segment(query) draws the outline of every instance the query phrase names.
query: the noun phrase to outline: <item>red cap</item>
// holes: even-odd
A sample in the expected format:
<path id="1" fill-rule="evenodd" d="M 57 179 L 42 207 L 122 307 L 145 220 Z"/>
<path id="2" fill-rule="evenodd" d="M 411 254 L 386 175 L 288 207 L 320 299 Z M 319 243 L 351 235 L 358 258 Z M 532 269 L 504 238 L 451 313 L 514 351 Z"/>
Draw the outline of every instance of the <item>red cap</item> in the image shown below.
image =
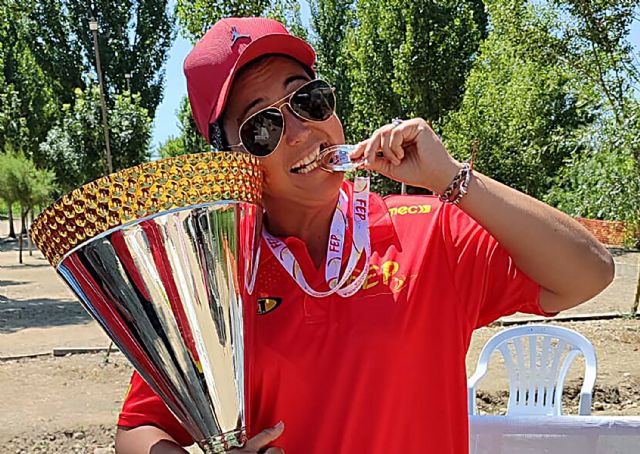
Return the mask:
<path id="1" fill-rule="evenodd" d="M 314 51 L 308 43 L 290 34 L 284 26 L 275 20 L 263 18 L 247 17 L 245 18 L 229 18 L 218 21 L 193 48 L 184 62 L 184 72 L 186 76 L 189 99 L 194 120 L 200 132 L 209 143 L 209 124 L 218 120 L 224 109 L 228 94 L 237 71 L 248 63 L 264 55 L 271 54 L 287 55 L 312 69 L 316 56 Z"/>

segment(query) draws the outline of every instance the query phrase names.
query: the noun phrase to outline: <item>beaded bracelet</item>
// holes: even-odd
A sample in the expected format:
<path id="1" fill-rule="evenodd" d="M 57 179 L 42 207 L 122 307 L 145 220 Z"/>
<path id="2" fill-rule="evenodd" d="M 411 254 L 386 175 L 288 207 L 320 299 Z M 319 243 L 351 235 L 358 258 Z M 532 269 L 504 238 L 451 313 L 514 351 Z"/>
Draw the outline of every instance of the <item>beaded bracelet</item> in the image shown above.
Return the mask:
<path id="1" fill-rule="evenodd" d="M 470 161 L 468 163 L 464 163 L 462 167 L 451 182 L 439 197 L 442 202 L 458 205 L 461 200 L 468 192 L 468 186 L 471 179 L 473 168 L 473 164 L 477 150 L 477 142 L 474 142 Z"/>
<path id="2" fill-rule="evenodd" d="M 462 167 L 448 186 L 439 197 L 442 202 L 449 203 L 456 205 L 459 204 L 460 200 L 467 194 L 468 189 L 468 185 L 470 181 L 472 172 L 470 163 L 464 163 Z"/>

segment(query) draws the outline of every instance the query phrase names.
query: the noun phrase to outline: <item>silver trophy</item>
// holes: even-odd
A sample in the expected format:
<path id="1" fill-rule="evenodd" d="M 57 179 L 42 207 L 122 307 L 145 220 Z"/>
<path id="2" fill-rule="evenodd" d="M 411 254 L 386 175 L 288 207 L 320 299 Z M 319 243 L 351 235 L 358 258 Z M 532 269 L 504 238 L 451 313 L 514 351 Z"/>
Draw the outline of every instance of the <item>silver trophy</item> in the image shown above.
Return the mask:
<path id="1" fill-rule="evenodd" d="M 144 164 L 101 178 L 70 193 L 45 210 L 34 222 L 31 233 L 33 240 L 113 341 L 206 453 L 215 453 L 242 446 L 246 439 L 245 415 L 244 344 L 243 316 L 255 277 L 262 211 L 260 206 L 262 175 L 255 160 L 247 154 L 227 153 L 205 153 L 167 159 Z"/>

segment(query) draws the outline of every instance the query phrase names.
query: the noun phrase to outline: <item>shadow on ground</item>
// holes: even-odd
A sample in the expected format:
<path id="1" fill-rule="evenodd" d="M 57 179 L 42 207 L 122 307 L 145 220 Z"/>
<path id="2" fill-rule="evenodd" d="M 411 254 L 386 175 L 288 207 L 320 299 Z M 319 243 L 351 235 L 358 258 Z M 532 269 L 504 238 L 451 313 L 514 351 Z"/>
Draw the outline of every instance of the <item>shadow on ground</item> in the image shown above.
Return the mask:
<path id="1" fill-rule="evenodd" d="M 6 287 L 16 285 L 23 285 L 28 283 L 25 281 L 4 280 L 0 280 L 0 288 L 2 287 Z"/>
<path id="2" fill-rule="evenodd" d="M 54 299 L 36 299 L 13 301 L 0 295 L 0 334 L 12 333 L 28 328 L 42 328 L 90 323 L 92 319 L 78 301 Z"/>
<path id="3" fill-rule="evenodd" d="M 15 239 L 7 237 L 5 238 L 0 238 L 0 252 L 12 251 L 19 252 L 19 242 L 17 238 Z M 25 256 L 29 254 L 29 241 L 25 235 L 23 238 L 23 253 Z M 37 247 L 33 244 L 32 249 L 34 254 L 38 251 Z"/>
<path id="4" fill-rule="evenodd" d="M 23 268 L 21 269 L 29 268 L 33 268 L 52 267 L 45 259 L 38 258 L 39 263 L 33 263 L 25 264 L 27 263 L 19 264 L 16 256 L 16 264 L 7 264 L 0 266 L 0 269 L 14 269 Z"/>
<path id="5" fill-rule="evenodd" d="M 17 240 L 6 238 L 4 239 L 0 238 L 0 253 L 10 253 L 9 263 L 4 264 L 0 268 L 35 268 L 51 266 L 47 260 L 42 256 L 37 248 L 33 247 L 32 252 L 33 252 L 32 256 L 29 255 L 28 244 L 25 239 L 23 246 L 23 260 L 31 262 L 20 264 L 19 261 L 19 244 Z"/>

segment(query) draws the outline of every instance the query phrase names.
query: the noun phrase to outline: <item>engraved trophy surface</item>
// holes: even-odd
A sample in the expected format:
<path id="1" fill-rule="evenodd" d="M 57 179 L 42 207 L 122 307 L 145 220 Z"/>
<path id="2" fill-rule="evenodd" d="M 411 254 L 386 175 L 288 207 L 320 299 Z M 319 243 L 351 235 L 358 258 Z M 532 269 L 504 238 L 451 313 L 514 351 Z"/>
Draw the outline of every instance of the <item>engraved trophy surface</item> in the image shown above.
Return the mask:
<path id="1" fill-rule="evenodd" d="M 188 155 L 147 163 L 101 178 L 66 195 L 41 213 L 32 226 L 31 235 L 35 243 L 79 298 L 82 303 L 205 452 L 220 452 L 242 445 L 246 439 L 245 417 L 244 336 L 243 311 L 255 280 L 262 213 L 261 202 L 262 174 L 254 158 L 247 154 L 219 152 Z"/>

